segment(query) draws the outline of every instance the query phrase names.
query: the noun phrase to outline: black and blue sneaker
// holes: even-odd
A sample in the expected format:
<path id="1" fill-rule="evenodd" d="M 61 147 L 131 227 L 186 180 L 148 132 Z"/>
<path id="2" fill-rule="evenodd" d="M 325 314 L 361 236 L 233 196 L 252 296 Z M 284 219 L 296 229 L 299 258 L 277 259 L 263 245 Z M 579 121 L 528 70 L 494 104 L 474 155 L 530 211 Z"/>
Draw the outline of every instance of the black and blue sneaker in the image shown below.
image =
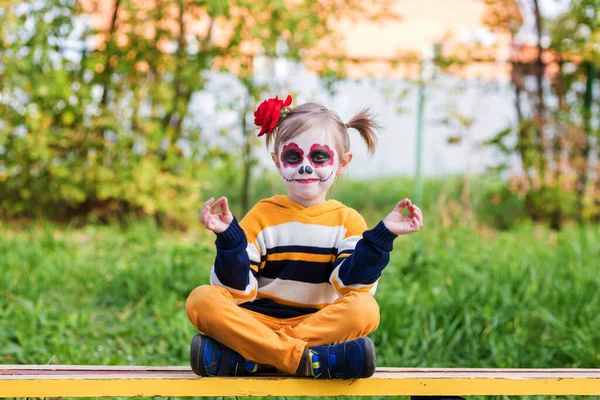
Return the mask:
<path id="1" fill-rule="evenodd" d="M 374 345 L 371 339 L 367 337 L 363 337 L 357 339 L 344 342 L 339 344 L 326 346 L 315 346 L 310 349 L 311 374 L 316 378 L 321 379 L 330 379 L 339 378 L 344 379 L 367 378 L 374 374 L 376 366 L 376 358 Z"/>
<path id="2" fill-rule="evenodd" d="M 197 375 L 204 376 L 243 376 L 257 371 L 258 363 L 247 361 L 238 353 L 215 340 L 207 336 L 196 334 L 193 339 L 190 350 L 190 361 L 192 369 Z"/>

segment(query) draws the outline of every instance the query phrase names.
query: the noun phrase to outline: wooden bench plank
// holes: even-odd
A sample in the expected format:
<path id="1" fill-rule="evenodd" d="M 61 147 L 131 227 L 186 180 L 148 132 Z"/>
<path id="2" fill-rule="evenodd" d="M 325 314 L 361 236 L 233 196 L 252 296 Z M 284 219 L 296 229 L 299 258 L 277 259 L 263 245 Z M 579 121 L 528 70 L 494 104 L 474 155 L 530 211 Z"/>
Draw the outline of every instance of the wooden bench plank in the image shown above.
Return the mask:
<path id="1" fill-rule="evenodd" d="M 100 366 L 28 365 L 0 365 L 0 397 L 91 397 L 114 396 L 322 396 L 342 396 L 457 395 L 600 395 L 600 369 L 433 369 L 379 368 L 372 378 L 358 380 L 335 380 L 329 381 L 304 378 L 278 376 L 206 378 L 198 377 L 187 367 Z"/>

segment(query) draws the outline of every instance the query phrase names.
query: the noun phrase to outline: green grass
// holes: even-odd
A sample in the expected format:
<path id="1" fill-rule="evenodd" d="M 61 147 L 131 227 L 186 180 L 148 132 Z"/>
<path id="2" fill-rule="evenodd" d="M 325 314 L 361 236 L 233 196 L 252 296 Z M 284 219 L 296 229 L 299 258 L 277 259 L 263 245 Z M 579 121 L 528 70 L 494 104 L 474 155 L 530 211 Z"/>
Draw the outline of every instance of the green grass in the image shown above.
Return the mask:
<path id="1" fill-rule="evenodd" d="M 432 198 L 426 205 L 426 226 L 421 233 L 397 239 L 390 263 L 384 272 L 376 297 L 381 307 L 381 325 L 372 336 L 376 345 L 379 366 L 417 367 L 598 368 L 600 362 L 600 227 L 570 225 L 558 234 L 541 225 L 523 224 L 510 231 L 496 231 L 465 219 L 465 211 Z M 90 226 L 80 229 L 44 224 L 26 227 L 0 226 L 0 363 L 187 365 L 189 343 L 195 332 L 187 320 L 184 308 L 186 297 L 195 286 L 208 283 L 208 274 L 214 258 L 214 238 L 202 230 L 182 233 L 160 231 L 151 221 L 141 221 L 127 227 L 107 226 Z M 388 212 L 402 190 L 389 182 L 366 187 L 352 182 L 340 185 L 338 198 L 363 211 L 371 225 Z"/>
<path id="2" fill-rule="evenodd" d="M 408 178 L 400 177 L 381 178 L 374 180 L 354 180 L 343 177 L 337 180 L 331 190 L 330 197 L 338 200 L 347 205 L 360 211 L 368 221 L 374 223 L 392 209 L 397 202 L 407 197 L 412 197 L 414 188 L 414 181 Z M 440 198 L 447 200 L 457 200 L 460 196 L 461 182 L 460 178 L 451 178 L 446 180 L 432 179 L 424 180 L 423 199 L 420 205 L 423 210 L 430 210 L 435 209 Z M 235 175 L 218 180 L 209 186 L 203 194 L 207 197 L 214 197 L 227 196 L 230 201 L 231 208 L 236 215 L 241 215 L 240 192 L 241 184 L 239 175 Z M 255 204 L 259 200 L 276 194 L 287 193 L 279 175 L 267 170 L 252 179 L 251 204 Z M 484 181 L 479 181 L 474 185 L 473 200 L 478 202 L 477 189 L 483 185 Z"/>
<path id="3" fill-rule="evenodd" d="M 444 214 L 452 219 L 466 217 L 464 208 L 468 205 L 472 215 L 487 224 L 505 229 L 516 226 L 522 221 L 527 220 L 524 207 L 524 201 L 517 196 L 506 194 L 506 181 L 493 176 L 471 177 L 468 194 L 463 196 L 464 177 L 458 176 L 444 179 L 425 179 L 423 183 L 423 195 L 418 205 L 424 210 L 426 215 L 435 215 Z M 391 211 L 397 202 L 407 197 L 414 200 L 414 182 L 411 178 L 393 176 L 369 180 L 355 180 L 344 177 L 337 180 L 332 188 L 330 196 L 355 209 L 359 210 L 369 224 L 374 224 Z M 237 216 L 241 216 L 241 178 L 238 170 L 220 170 L 217 174 L 221 177 L 206 187 L 203 192 L 204 198 L 227 196 L 232 210 Z M 252 178 L 250 204 L 254 204 L 261 199 L 281 193 L 287 193 L 281 181 L 281 177 L 268 169 Z M 499 200 L 495 201 L 496 196 Z"/>

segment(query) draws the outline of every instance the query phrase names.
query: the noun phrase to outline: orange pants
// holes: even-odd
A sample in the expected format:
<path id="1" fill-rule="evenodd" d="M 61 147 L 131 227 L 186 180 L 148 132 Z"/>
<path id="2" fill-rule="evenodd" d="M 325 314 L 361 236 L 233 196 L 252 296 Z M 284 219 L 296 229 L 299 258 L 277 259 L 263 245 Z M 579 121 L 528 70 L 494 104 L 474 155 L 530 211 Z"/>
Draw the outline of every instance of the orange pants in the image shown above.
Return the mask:
<path id="1" fill-rule="evenodd" d="M 282 319 L 268 316 L 245 309 L 235 304 L 231 295 L 226 289 L 216 286 L 199 286 L 187 298 L 186 309 L 189 320 L 201 333 L 210 337 L 238 352 L 246 359 L 261 364 L 270 365 L 287 374 L 294 374 L 300 362 L 304 349 L 312 346 L 334 344 L 366 336 L 377 328 L 379 321 L 379 308 L 372 295 L 362 292 L 352 291 L 339 298 L 332 304 L 312 314 L 292 318 Z"/>

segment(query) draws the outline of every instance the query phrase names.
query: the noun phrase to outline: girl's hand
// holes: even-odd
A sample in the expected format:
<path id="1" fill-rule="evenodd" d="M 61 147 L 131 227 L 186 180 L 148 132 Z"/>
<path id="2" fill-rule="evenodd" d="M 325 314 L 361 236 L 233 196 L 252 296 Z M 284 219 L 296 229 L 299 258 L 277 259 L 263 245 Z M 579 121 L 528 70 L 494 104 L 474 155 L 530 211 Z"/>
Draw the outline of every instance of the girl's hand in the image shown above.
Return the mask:
<path id="1" fill-rule="evenodd" d="M 216 233 L 220 233 L 226 230 L 234 219 L 229 209 L 226 197 L 221 197 L 215 202 L 214 198 L 211 198 L 205 202 L 201 212 L 201 222 L 210 230 Z M 219 215 L 217 211 L 220 206 L 221 213 Z"/>
<path id="2" fill-rule="evenodd" d="M 404 199 L 396 205 L 393 211 L 386 216 L 383 220 L 383 222 L 388 229 L 394 234 L 399 235 L 416 232 L 423 226 L 423 218 L 421 210 L 408 199 Z M 408 212 L 406 216 L 402 216 L 402 212 L 405 207 L 408 207 Z"/>

